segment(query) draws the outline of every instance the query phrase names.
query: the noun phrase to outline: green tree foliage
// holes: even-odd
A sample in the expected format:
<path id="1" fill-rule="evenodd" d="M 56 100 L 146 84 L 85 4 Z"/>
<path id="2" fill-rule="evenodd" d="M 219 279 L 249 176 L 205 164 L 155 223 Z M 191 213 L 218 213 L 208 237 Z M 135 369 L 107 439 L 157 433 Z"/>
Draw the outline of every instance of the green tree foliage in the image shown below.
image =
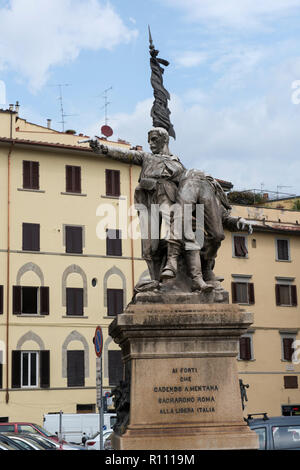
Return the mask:
<path id="1" fill-rule="evenodd" d="M 295 200 L 293 204 L 292 209 L 296 211 L 300 211 L 300 199 L 296 199 L 298 200 Z"/>
<path id="2" fill-rule="evenodd" d="M 233 191 L 227 194 L 229 202 L 234 204 L 249 205 L 254 205 L 263 203 L 265 200 L 261 194 L 257 194 L 251 191 Z"/>

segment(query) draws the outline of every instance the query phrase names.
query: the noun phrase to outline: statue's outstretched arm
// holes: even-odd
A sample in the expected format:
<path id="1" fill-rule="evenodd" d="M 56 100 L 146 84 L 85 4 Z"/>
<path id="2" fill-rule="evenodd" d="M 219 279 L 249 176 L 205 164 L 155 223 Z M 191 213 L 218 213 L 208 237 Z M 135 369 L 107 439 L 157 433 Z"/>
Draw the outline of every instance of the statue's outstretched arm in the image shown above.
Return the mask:
<path id="1" fill-rule="evenodd" d="M 138 165 L 142 165 L 143 159 L 147 154 L 143 152 L 135 150 L 126 150 L 122 148 L 114 147 L 107 146 L 102 144 L 97 140 L 89 140 L 90 146 L 95 153 L 126 163 L 132 163 Z"/>
<path id="2" fill-rule="evenodd" d="M 240 217 L 235 217 L 231 216 L 230 211 L 228 210 L 223 209 L 222 214 L 222 221 L 224 228 L 226 228 L 231 231 L 236 231 L 234 230 L 243 231 L 248 231 L 249 235 L 253 233 L 253 229 L 251 223 L 244 219 Z"/>

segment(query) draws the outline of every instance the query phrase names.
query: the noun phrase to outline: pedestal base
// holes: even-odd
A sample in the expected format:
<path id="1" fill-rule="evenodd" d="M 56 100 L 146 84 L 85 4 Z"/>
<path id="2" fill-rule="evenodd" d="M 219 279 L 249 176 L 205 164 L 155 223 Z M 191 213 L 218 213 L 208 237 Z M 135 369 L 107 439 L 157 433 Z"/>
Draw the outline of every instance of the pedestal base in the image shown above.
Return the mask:
<path id="1" fill-rule="evenodd" d="M 130 383 L 130 415 L 129 424 L 124 434 L 113 434 L 112 443 L 114 449 L 172 450 L 219 449 L 258 449 L 258 439 L 256 433 L 250 430 L 243 418 L 236 359 L 240 335 L 245 333 L 252 322 L 252 314 L 245 312 L 235 305 L 221 304 L 148 304 L 129 305 L 125 312 L 117 317 L 110 326 L 110 334 L 121 347 L 125 368 L 125 380 Z"/>

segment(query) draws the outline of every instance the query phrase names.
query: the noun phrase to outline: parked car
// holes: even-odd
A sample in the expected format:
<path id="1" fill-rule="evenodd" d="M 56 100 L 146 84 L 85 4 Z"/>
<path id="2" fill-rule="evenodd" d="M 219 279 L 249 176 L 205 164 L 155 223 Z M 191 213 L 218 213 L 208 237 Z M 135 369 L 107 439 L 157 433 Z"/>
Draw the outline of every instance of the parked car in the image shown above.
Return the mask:
<path id="1" fill-rule="evenodd" d="M 30 433 L 26 434 L 26 438 L 30 438 L 32 440 L 37 442 L 42 446 L 43 446 L 45 450 L 86 450 L 86 448 L 82 446 L 69 444 L 60 444 L 48 438 L 46 438 L 40 435 L 34 434 L 28 434 Z"/>
<path id="2" fill-rule="evenodd" d="M 256 414 L 248 415 L 247 421 L 250 428 L 258 434 L 259 440 L 259 449 L 264 450 L 277 450 L 300 449 L 300 416 L 290 416 L 268 417 L 266 413 Z M 253 417 L 259 415 L 264 415 L 258 419 Z"/>
<path id="3" fill-rule="evenodd" d="M 0 433 L 6 432 L 19 434 L 22 433 L 31 433 L 44 436 L 45 437 L 49 438 L 57 442 L 58 442 L 58 436 L 54 434 L 53 434 L 42 427 L 36 424 L 27 422 L 9 422 L 5 423 L 0 423 Z M 65 441 L 62 442 L 66 443 Z"/>
<path id="4" fill-rule="evenodd" d="M 100 434 L 98 431 L 96 434 L 86 441 L 85 445 L 88 450 L 100 450 Z M 109 439 L 113 431 L 112 429 L 109 430 L 104 432 L 103 435 L 103 446 L 105 450 L 111 450 L 111 444 L 110 439 Z"/>
<path id="5" fill-rule="evenodd" d="M 14 449 L 15 450 L 24 450 L 24 448 L 18 443 L 14 441 L 9 437 L 3 434 L 0 434 L 0 444 L 4 444 L 5 446 L 9 446 L 10 450 Z"/>
<path id="6" fill-rule="evenodd" d="M 21 446 L 22 450 L 44 450 L 44 449 L 39 443 L 29 439 L 27 433 L 26 435 L 22 435 L 14 433 L 4 433 L 2 435 L 7 437 L 20 446 Z"/>

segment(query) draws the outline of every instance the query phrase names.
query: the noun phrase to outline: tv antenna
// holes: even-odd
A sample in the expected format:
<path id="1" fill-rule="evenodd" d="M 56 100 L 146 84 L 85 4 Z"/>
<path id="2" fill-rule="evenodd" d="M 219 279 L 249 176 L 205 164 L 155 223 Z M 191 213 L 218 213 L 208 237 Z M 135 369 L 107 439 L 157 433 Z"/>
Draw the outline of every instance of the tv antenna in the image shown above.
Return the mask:
<path id="1" fill-rule="evenodd" d="M 69 84 L 59 84 L 55 85 L 51 85 L 58 88 L 59 90 L 59 95 L 58 100 L 60 104 L 61 121 L 57 121 L 61 124 L 62 124 L 62 132 L 65 132 L 65 124 L 66 122 L 65 117 L 71 116 L 75 116 L 75 114 L 67 114 L 64 112 L 63 99 L 63 87 L 67 87 L 71 85 Z"/>
<path id="2" fill-rule="evenodd" d="M 108 88 L 102 93 L 102 95 L 104 99 L 104 106 L 100 109 L 104 109 L 105 111 L 105 125 L 107 125 L 108 121 L 107 111 L 109 103 L 110 104 L 112 103 L 108 101 L 108 95 L 107 97 L 108 91 L 112 90 L 112 86 Z"/>

